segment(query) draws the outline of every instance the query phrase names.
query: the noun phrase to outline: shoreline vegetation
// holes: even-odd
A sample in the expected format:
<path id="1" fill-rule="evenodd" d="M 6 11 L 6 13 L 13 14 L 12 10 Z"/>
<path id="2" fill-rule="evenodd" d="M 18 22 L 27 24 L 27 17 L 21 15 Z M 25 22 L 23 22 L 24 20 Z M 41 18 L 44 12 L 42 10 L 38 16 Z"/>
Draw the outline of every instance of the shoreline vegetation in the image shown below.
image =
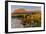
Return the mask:
<path id="1" fill-rule="evenodd" d="M 11 18 L 16 18 L 22 20 L 22 23 L 21 24 L 25 27 L 23 28 L 30 27 L 41 27 L 41 11 L 40 10 L 30 11 L 26 11 L 23 9 L 19 9 L 17 10 L 12 13 L 11 14 Z"/>

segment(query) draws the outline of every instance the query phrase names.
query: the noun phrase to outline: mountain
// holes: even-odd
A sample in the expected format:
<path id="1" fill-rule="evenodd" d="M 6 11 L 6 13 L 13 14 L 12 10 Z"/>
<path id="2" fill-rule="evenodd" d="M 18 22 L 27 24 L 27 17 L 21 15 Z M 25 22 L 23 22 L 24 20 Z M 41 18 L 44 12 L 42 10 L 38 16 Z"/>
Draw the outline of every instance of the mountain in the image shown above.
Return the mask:
<path id="1" fill-rule="evenodd" d="M 18 9 L 14 10 L 14 12 L 10 15 L 15 16 L 17 14 L 32 14 L 41 13 L 41 11 L 39 10 L 31 10 L 33 11 L 29 10 L 21 9 Z"/>

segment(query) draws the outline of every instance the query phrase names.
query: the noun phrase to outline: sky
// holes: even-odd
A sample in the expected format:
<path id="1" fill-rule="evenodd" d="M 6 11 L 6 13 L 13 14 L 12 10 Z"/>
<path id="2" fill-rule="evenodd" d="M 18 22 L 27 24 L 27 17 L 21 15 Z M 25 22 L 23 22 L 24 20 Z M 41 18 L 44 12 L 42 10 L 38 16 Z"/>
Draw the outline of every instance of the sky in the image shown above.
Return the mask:
<path id="1" fill-rule="evenodd" d="M 18 9 L 19 8 L 23 8 L 29 10 L 40 10 L 42 8 L 39 6 L 27 6 L 15 5 L 11 5 L 11 11 L 14 12 L 14 10 Z"/>

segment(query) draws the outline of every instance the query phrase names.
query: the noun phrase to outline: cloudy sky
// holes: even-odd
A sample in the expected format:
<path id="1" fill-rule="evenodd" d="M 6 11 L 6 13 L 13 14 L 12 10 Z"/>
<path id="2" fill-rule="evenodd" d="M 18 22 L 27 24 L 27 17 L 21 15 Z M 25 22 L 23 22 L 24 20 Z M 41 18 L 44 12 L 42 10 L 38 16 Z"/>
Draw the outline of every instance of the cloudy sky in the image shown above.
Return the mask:
<path id="1" fill-rule="evenodd" d="M 24 9 L 33 11 L 34 10 L 40 10 L 42 8 L 39 6 L 25 6 L 15 5 L 11 5 L 11 10 L 12 12 L 17 9 L 20 8 L 24 8 Z"/>

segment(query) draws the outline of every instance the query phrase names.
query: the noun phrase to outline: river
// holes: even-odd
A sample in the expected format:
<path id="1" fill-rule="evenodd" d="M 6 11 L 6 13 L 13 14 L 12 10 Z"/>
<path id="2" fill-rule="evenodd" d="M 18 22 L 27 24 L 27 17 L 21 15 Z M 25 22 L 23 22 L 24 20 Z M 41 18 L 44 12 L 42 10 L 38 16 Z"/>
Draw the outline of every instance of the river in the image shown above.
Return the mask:
<path id="1" fill-rule="evenodd" d="M 21 19 L 13 18 L 11 18 L 11 27 L 14 28 L 23 28 L 24 26 L 20 23 L 22 23 Z"/>

